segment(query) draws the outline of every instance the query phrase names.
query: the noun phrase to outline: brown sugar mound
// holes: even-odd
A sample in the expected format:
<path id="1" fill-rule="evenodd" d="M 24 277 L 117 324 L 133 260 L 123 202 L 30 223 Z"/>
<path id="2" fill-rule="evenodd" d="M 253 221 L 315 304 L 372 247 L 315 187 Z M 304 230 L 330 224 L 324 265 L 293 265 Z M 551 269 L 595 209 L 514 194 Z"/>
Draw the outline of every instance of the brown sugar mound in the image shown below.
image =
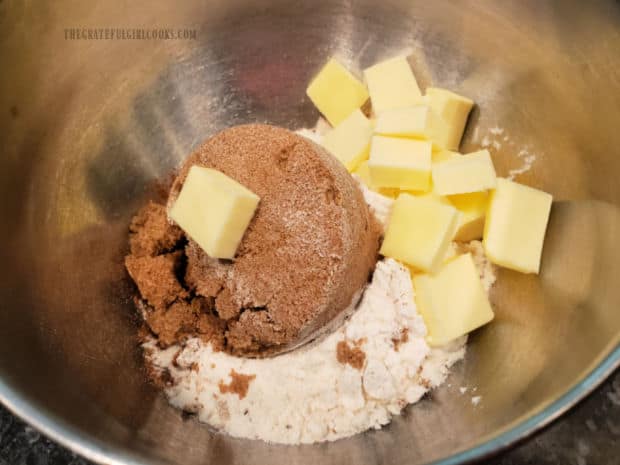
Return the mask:
<path id="1" fill-rule="evenodd" d="M 359 297 L 375 265 L 380 238 L 380 227 L 368 207 L 355 181 L 338 161 L 314 143 L 283 129 L 266 125 L 244 125 L 225 130 L 211 138 L 186 160 L 171 188 L 168 206 L 173 205 L 191 166 L 198 165 L 217 169 L 249 188 L 261 198 L 257 211 L 244 236 L 233 261 L 224 261 L 211 258 L 191 240 L 180 238 L 171 246 L 167 240 L 178 228 L 163 234 L 162 222 L 149 219 L 150 215 L 161 215 L 160 209 L 151 207 L 148 213 L 140 212 L 132 224 L 132 238 L 140 238 L 140 247 L 132 245 L 132 254 L 127 260 L 128 269 L 147 303 L 157 311 L 170 311 L 172 303 L 200 298 L 209 303 L 204 312 L 217 320 L 209 325 L 211 338 L 223 327 L 224 349 L 237 355 L 263 356 L 291 349 L 336 326 Z M 150 281 L 137 275 L 134 255 L 138 252 L 158 250 L 157 254 L 168 253 L 173 249 L 184 255 L 172 274 L 168 262 L 161 278 L 167 299 L 152 291 Z M 165 331 L 169 337 L 159 343 L 167 345 L 171 339 L 184 337 L 193 331 Z M 170 279 L 173 273 L 181 290 L 172 285 Z M 146 231 L 149 226 L 155 230 L 152 234 Z M 188 324 L 180 318 L 179 325 Z M 147 241 L 154 235 L 158 240 Z"/>

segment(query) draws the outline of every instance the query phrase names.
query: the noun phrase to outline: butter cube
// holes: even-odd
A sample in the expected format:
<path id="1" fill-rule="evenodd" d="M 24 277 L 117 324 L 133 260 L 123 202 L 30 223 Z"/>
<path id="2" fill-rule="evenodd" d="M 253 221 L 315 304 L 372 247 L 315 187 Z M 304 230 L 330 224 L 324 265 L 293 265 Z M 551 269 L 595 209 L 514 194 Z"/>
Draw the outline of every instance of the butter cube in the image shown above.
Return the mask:
<path id="1" fill-rule="evenodd" d="M 192 166 L 189 172 L 177 199 L 170 211 L 170 216 L 211 258 L 232 259 L 254 214 L 260 199 L 257 195 L 236 181 L 217 170 L 196 166 Z"/>
<path id="2" fill-rule="evenodd" d="M 428 331 L 427 340 L 430 346 L 441 346 L 491 321 L 494 316 L 492 309 L 473 260 L 470 254 L 464 254 L 445 264 L 435 275 L 422 274 L 413 276 L 413 283 L 417 307 L 424 320 Z"/>
<path id="3" fill-rule="evenodd" d="M 337 126 L 325 134 L 322 145 L 338 159 L 343 163 L 349 172 L 353 171 L 358 167 L 360 163 L 368 158 L 371 136 L 372 138 L 373 128 L 372 124 L 359 109 L 356 109 L 344 120 Z"/>
<path id="4" fill-rule="evenodd" d="M 420 270 L 434 272 L 441 263 L 455 232 L 459 218 L 459 214 L 455 208 L 427 198 L 417 198 L 409 194 L 403 193 L 395 201 L 380 253 L 385 256 L 394 258 Z"/>
<path id="5" fill-rule="evenodd" d="M 458 152 L 451 151 L 445 150 L 439 150 L 437 151 L 433 151 L 432 156 L 432 162 L 434 163 L 438 163 L 462 156 L 462 154 Z"/>
<path id="6" fill-rule="evenodd" d="M 368 164 L 372 184 L 379 187 L 397 188 L 407 190 L 427 191 L 430 186 L 431 158 L 432 144 L 428 141 L 380 136 L 373 136 L 371 141 L 370 156 Z"/>
<path id="7" fill-rule="evenodd" d="M 353 172 L 352 174 L 356 175 L 363 183 L 364 185 L 374 191 L 371 181 L 370 176 L 370 170 L 368 166 L 368 160 L 363 160 Z"/>
<path id="8" fill-rule="evenodd" d="M 383 111 L 395 108 L 410 107 L 420 102 L 422 96 L 416 80 L 405 56 L 400 56 L 384 61 L 364 70 L 364 76 L 369 89 L 372 106 L 375 114 L 380 115 Z"/>
<path id="9" fill-rule="evenodd" d="M 542 191 L 504 179 L 497 179 L 497 188 L 491 192 L 484 231 L 483 244 L 487 255 L 492 262 L 504 267 L 526 273 L 538 273 L 546 229 L 550 213 L 552 201 L 552 196 Z"/>
<path id="10" fill-rule="evenodd" d="M 434 201 L 444 205 L 453 206 L 448 197 L 444 196 L 440 196 L 431 190 L 430 192 L 421 193 L 411 192 L 407 192 L 417 198 L 433 200 Z"/>
<path id="11" fill-rule="evenodd" d="M 448 198 L 452 205 L 462 214 L 453 240 L 465 242 L 482 238 L 484 228 L 486 213 L 489 201 L 489 196 L 488 192 L 474 192 L 476 193 L 462 194 L 449 196 Z"/>
<path id="12" fill-rule="evenodd" d="M 431 111 L 429 115 L 430 133 L 430 137 L 438 147 L 448 150 L 458 150 L 460 143 L 467 121 L 468 116 L 473 106 L 473 101 L 452 92 L 438 88 L 427 88 L 426 93 Z"/>
<path id="13" fill-rule="evenodd" d="M 350 115 L 355 109 L 359 109 L 368 99 L 369 95 L 366 87 L 338 62 L 332 57 L 311 82 L 306 91 L 307 95 L 318 109 L 333 126 L 337 125 Z"/>
<path id="14" fill-rule="evenodd" d="M 376 190 L 372 184 L 370 180 L 370 169 L 368 166 L 368 160 L 364 160 L 364 161 L 360 163 L 358 167 L 354 171 L 353 169 L 353 174 L 357 176 L 364 184 L 367 187 L 372 190 Z"/>
<path id="15" fill-rule="evenodd" d="M 456 157 L 450 159 L 439 163 L 433 164 L 432 171 L 432 176 L 434 188 L 437 193 L 441 195 L 450 195 L 484 191 L 496 187 L 496 174 L 490 154 L 486 149 L 473 153 Z"/>
<path id="16" fill-rule="evenodd" d="M 427 138 L 428 134 L 428 116 L 429 108 L 425 105 L 418 105 L 410 107 L 389 109 L 382 112 L 378 115 L 375 128 L 375 133 L 383 135 L 392 136 L 420 138 Z"/>
<path id="17" fill-rule="evenodd" d="M 363 184 L 371 190 L 381 194 L 387 197 L 394 198 L 398 197 L 400 193 L 400 189 L 386 188 L 379 188 L 373 185 L 370 178 L 370 170 L 368 166 L 368 159 L 360 163 L 358 167 L 354 170 L 352 174 L 356 175 L 362 182 Z"/>

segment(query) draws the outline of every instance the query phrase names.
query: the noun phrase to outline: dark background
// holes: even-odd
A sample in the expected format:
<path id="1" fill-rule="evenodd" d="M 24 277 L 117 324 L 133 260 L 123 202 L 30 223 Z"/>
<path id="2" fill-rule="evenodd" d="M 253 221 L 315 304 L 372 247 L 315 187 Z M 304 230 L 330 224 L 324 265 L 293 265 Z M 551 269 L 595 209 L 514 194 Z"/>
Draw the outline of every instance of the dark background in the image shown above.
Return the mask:
<path id="1" fill-rule="evenodd" d="M 484 462 L 493 465 L 620 465 L 620 369 L 591 396 L 562 418 L 540 434 L 514 449 Z M 0 465 L 91 465 L 88 461 L 78 457 L 41 435 L 35 430 L 14 417 L 4 408 L 0 406 Z"/>

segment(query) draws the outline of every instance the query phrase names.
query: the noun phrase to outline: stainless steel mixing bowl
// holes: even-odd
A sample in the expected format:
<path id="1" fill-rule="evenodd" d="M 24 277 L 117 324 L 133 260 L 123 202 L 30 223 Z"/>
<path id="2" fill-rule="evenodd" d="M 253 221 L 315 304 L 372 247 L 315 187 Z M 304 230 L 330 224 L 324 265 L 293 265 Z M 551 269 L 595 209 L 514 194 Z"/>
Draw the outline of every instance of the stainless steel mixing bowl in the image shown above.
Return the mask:
<path id="1" fill-rule="evenodd" d="M 408 0 L 277 1 L 77 1 L 33 2 L 6 0 L 0 2 L 0 259 L 0 398 L 9 408 L 57 440 L 96 461 L 108 464 L 290 463 L 303 464 L 455 463 L 489 454 L 539 429 L 583 397 L 620 363 L 620 209 L 620 4 L 616 1 L 418 1 Z M 265 121 L 293 128 L 312 125 L 318 115 L 303 93 L 308 81 L 326 59 L 334 54 L 359 69 L 405 50 L 422 85 L 431 83 L 461 92 L 478 102 L 463 144 L 466 151 L 489 142 L 499 173 L 506 174 L 535 155 L 532 168 L 517 179 L 555 194 L 540 277 L 502 270 L 493 297 L 497 320 L 473 336 L 467 356 L 446 384 L 383 429 L 326 445 L 285 447 L 234 439 L 213 432 L 169 407 L 161 395 L 146 383 L 133 337 L 131 287 L 122 267 L 129 218 L 152 193 L 153 181 L 164 177 L 194 147 L 218 129 L 243 122 Z M 195 28 L 196 40 L 71 40 L 65 28 Z M 482 400 L 476 407 L 460 387 L 474 388 Z"/>

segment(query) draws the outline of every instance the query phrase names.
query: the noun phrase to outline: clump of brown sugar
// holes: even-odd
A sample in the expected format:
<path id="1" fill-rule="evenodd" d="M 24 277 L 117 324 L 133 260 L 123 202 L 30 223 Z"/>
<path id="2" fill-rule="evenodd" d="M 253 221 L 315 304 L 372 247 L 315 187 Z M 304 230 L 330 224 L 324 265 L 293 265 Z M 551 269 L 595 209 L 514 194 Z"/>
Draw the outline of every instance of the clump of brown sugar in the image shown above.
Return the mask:
<path id="1" fill-rule="evenodd" d="M 250 382 L 256 378 L 256 375 L 247 375 L 239 373 L 232 369 L 229 375 L 231 377 L 231 381 L 228 385 L 222 382 L 219 383 L 219 389 L 222 394 L 231 393 L 237 394 L 240 399 L 244 399 L 247 394 L 249 388 Z"/>
<path id="2" fill-rule="evenodd" d="M 176 276 L 176 271 L 178 270 L 182 252 L 179 251 L 155 256 L 139 256 L 131 255 L 125 258 L 125 264 L 128 272 L 140 290 L 143 299 L 156 309 L 160 310 L 164 310 L 178 300 L 182 300 L 188 297 L 188 293 L 181 285 Z"/>
<path id="3" fill-rule="evenodd" d="M 336 351 L 337 361 L 342 364 L 347 364 L 360 371 L 363 367 L 365 362 L 366 356 L 365 352 L 359 347 L 359 343 L 354 344 L 353 346 L 349 345 L 347 341 L 341 341 L 337 344 Z"/>
<path id="4" fill-rule="evenodd" d="M 355 181 L 339 162 L 317 145 L 284 129 L 263 125 L 245 125 L 225 130 L 210 139 L 185 161 L 171 189 L 167 206 L 173 205 L 191 165 L 199 165 L 217 169 L 236 180 L 260 196 L 260 204 L 232 262 L 213 259 L 167 220 L 165 206 L 151 203 L 136 215 L 130 229 L 131 254 L 126 259 L 127 268 L 149 310 L 143 312 L 147 324 L 162 346 L 166 346 L 190 336 L 214 340 L 217 347 L 239 355 L 262 356 L 290 349 L 316 336 L 341 320 L 360 294 L 374 268 L 379 246 L 381 228 L 369 210 Z"/>
<path id="5" fill-rule="evenodd" d="M 151 201 L 134 216 L 130 225 L 130 245 L 131 253 L 134 257 L 155 256 L 168 251 L 172 251 L 183 238 L 183 234 L 182 230 L 168 221 L 167 214 L 165 206 Z"/>
<path id="6" fill-rule="evenodd" d="M 399 337 L 395 338 L 392 338 L 392 342 L 394 347 L 394 350 L 398 352 L 401 344 L 408 342 L 409 338 L 409 333 L 407 328 L 403 328 L 400 333 Z"/>

